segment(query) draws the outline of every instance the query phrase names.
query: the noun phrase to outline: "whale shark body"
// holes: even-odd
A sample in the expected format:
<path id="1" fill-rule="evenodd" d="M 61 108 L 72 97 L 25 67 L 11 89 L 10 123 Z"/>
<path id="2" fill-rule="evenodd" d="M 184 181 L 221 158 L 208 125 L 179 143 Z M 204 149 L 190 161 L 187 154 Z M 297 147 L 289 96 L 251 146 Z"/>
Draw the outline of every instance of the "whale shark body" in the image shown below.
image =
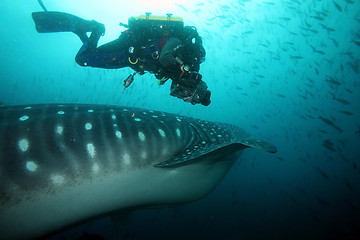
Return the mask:
<path id="1" fill-rule="evenodd" d="M 7 106 L 0 107 L 0 236 L 4 239 L 28 239 L 42 237 L 82 222 L 113 214 L 121 210 L 138 208 L 177 205 L 197 200 L 207 195 L 221 180 L 237 159 L 244 148 L 253 147 L 274 153 L 276 149 L 272 144 L 259 140 L 247 139 L 241 129 L 232 125 L 207 121 L 156 111 L 126 107 L 95 105 L 53 104 L 51 105 Z"/>

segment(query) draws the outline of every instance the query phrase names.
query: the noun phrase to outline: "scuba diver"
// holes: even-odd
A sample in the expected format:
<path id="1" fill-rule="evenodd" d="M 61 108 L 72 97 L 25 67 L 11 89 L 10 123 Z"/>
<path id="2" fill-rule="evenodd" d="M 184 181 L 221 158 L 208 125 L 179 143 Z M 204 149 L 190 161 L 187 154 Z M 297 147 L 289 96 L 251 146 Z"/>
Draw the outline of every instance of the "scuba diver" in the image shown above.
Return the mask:
<path id="1" fill-rule="evenodd" d="M 163 85 L 168 79 L 172 80 L 170 91 L 170 95 L 181 99 L 194 105 L 199 104 L 207 106 L 211 103 L 210 99 L 211 93 L 207 88 L 207 84 L 202 79 L 202 75 L 199 73 L 200 65 L 205 59 L 205 50 L 202 43 L 202 40 L 195 27 L 185 26 L 181 18 L 173 17 L 169 14 L 165 17 L 153 16 L 149 13 L 136 17 L 130 17 L 127 24 L 119 24 L 127 28 L 117 39 L 98 47 L 98 42 L 101 36 L 105 34 L 105 29 L 104 25 L 93 20 L 86 20 L 67 13 L 48 11 L 42 12 L 33 12 L 32 16 L 36 26 L 37 31 L 41 33 L 56 32 L 72 32 L 79 36 L 83 44 L 76 56 L 75 61 L 81 66 L 87 66 L 100 68 L 113 69 L 129 67 L 135 71 L 124 82 L 124 90 L 132 83 L 136 74 L 142 75 L 146 71 L 154 74 L 159 81 L 159 85 Z"/>

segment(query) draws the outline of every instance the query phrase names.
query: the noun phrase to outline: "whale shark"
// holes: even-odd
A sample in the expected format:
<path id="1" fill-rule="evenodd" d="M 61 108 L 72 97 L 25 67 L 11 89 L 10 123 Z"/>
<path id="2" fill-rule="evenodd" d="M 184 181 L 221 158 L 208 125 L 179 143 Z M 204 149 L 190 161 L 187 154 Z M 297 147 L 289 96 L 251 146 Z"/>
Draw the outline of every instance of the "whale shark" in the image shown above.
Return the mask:
<path id="1" fill-rule="evenodd" d="M 130 107 L 78 104 L 36 104 L 38 105 L 0 106 L 0 235 L 2 239 L 31 239 L 43 237 L 81 223 L 117 213 L 122 210 L 179 205 L 198 200 L 204 197 L 212 191 L 239 158 L 243 150 L 252 147 L 272 153 L 277 151 L 276 147 L 270 143 L 256 139 L 249 139 L 244 131 L 236 126 L 224 123 L 214 122 L 158 111 Z"/>

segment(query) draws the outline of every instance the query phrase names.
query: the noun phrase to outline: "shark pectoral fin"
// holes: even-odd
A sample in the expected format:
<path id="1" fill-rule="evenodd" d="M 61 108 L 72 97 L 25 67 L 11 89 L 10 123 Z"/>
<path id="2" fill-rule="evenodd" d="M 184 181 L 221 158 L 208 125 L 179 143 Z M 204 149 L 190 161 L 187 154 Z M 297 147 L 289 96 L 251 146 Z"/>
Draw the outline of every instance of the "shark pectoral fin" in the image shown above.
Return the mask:
<path id="1" fill-rule="evenodd" d="M 253 147 L 270 153 L 276 153 L 277 151 L 277 147 L 272 144 L 268 142 L 256 139 L 239 139 L 238 142 L 245 145 L 249 147 Z"/>
<path id="2" fill-rule="evenodd" d="M 277 149 L 274 145 L 265 141 L 260 140 L 256 139 L 238 139 L 237 141 L 230 143 L 215 144 L 211 144 L 200 147 L 197 145 L 189 147 L 171 159 L 154 165 L 156 167 L 175 167 L 182 164 L 186 164 L 197 160 L 206 155 L 212 154 L 216 155 L 217 154 L 224 154 L 230 152 L 234 152 L 242 150 L 251 147 L 272 153 L 276 153 Z"/>
<path id="3" fill-rule="evenodd" d="M 234 152 L 239 151 L 245 148 L 252 147 L 238 142 L 235 143 L 211 144 L 203 146 L 197 147 L 192 146 L 186 149 L 171 159 L 154 165 L 156 167 L 175 167 L 182 164 L 186 164 L 200 159 L 202 156 L 213 154 L 213 155 L 220 154 L 225 154 L 229 152 Z"/>

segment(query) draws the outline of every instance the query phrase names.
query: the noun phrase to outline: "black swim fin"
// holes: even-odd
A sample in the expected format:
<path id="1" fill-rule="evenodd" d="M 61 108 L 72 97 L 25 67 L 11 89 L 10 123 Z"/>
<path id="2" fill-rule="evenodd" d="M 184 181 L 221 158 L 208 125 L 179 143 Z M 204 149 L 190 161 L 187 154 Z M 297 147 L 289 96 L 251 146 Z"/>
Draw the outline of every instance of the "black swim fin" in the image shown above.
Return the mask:
<path id="1" fill-rule="evenodd" d="M 87 38 L 86 32 L 95 32 L 100 35 L 103 35 L 105 31 L 104 25 L 95 21 L 85 20 L 81 18 L 71 14 L 61 12 L 51 11 L 43 11 L 41 12 L 33 12 L 32 17 L 35 23 L 36 29 L 39 33 L 67 32 L 72 32 L 78 35 L 82 41 L 85 41 Z"/>

